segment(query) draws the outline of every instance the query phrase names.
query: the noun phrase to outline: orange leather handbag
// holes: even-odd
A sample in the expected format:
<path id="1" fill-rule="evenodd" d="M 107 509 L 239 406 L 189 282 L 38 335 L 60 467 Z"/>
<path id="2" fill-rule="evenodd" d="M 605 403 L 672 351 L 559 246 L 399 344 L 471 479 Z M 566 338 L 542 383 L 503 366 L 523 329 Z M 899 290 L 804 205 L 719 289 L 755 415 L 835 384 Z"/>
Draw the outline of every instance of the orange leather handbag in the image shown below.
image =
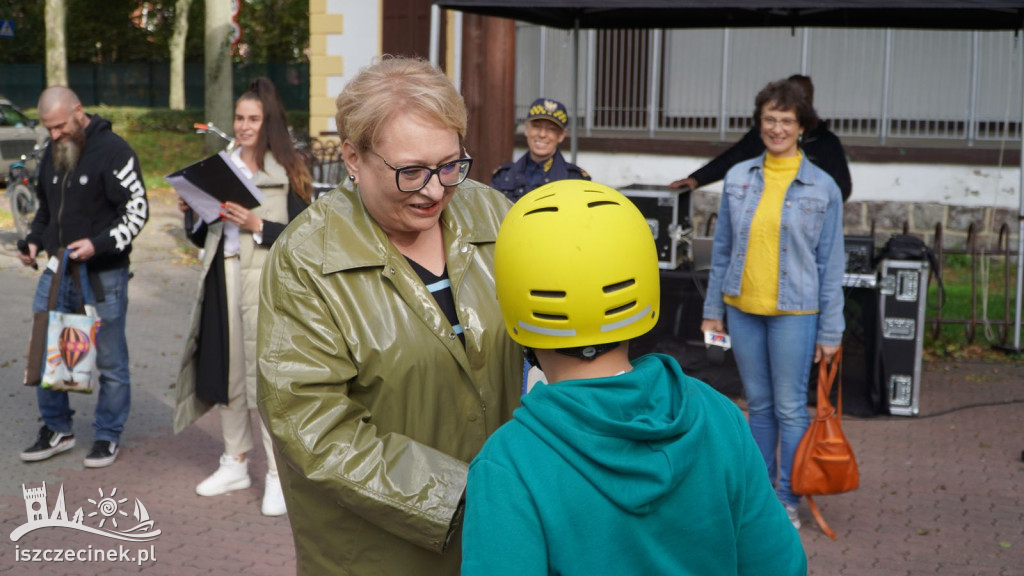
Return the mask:
<path id="1" fill-rule="evenodd" d="M 825 534 L 835 541 L 836 535 L 825 521 L 813 500 L 812 496 L 842 493 L 856 489 L 859 485 L 859 471 L 853 450 L 841 428 L 842 402 L 841 378 L 837 379 L 841 363 L 842 349 L 840 348 L 830 363 L 820 362 L 817 396 L 818 400 L 816 414 L 798 447 L 794 460 L 791 478 L 791 489 L 796 494 L 805 495 L 815 519 Z M 837 408 L 830 403 L 830 394 L 834 383 L 838 386 Z"/>

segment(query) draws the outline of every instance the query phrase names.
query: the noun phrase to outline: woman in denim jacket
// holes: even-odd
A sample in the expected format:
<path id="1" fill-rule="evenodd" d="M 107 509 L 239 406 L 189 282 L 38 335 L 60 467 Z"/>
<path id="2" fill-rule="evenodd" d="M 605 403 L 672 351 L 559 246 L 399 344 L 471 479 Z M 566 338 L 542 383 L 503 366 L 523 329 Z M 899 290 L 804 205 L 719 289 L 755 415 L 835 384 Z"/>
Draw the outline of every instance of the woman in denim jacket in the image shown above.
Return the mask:
<path id="1" fill-rule="evenodd" d="M 711 273 L 703 313 L 702 331 L 724 331 L 723 317 L 727 317 L 732 337 L 732 345 L 749 408 L 750 427 L 763 456 L 771 478 L 794 526 L 799 528 L 799 497 L 790 490 L 790 474 L 795 452 L 809 422 L 806 406 L 808 379 L 812 362 L 829 361 L 839 348 L 844 328 L 842 281 L 844 262 L 841 194 L 837 183 L 825 172 L 805 159 L 799 147 L 802 134 L 816 125 L 819 119 L 800 88 L 788 80 L 769 83 L 756 97 L 754 121 L 768 150 L 763 155 L 736 165 L 727 173 L 714 237 Z"/>

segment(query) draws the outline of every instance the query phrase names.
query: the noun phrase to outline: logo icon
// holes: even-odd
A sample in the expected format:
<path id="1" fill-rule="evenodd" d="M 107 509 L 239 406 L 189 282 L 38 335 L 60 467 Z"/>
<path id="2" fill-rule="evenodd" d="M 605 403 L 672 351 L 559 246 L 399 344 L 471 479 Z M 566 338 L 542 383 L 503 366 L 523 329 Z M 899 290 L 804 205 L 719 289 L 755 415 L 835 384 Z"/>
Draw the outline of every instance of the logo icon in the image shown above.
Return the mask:
<path id="1" fill-rule="evenodd" d="M 12 532 L 9 539 L 16 542 L 27 533 L 42 528 L 64 528 L 82 531 L 114 539 L 132 542 L 143 542 L 153 540 L 161 534 L 160 530 L 154 530 L 154 521 L 150 519 L 148 511 L 139 499 L 134 499 L 134 507 L 130 515 L 123 506 L 129 503 L 129 498 L 118 496 L 116 486 L 107 493 L 100 487 L 98 498 L 86 499 L 93 511 L 86 513 L 80 506 L 69 521 L 67 515 L 62 484 L 52 511 L 48 509 L 45 481 L 41 488 L 26 488 L 23 483 L 23 491 L 26 508 L 27 521 Z"/>

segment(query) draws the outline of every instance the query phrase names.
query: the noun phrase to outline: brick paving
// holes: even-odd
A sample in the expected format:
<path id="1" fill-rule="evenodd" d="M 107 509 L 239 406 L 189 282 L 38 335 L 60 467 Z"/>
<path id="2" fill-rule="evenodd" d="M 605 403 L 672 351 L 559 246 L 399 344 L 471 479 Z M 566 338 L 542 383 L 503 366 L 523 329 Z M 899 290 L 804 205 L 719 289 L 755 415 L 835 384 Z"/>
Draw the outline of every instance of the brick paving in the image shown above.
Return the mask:
<path id="1" fill-rule="evenodd" d="M 215 469 L 221 449 L 217 416 L 209 414 L 181 435 L 170 434 L 173 391 L 189 307 L 198 273 L 196 266 L 182 263 L 174 248 L 180 240 L 171 200 L 154 196 L 153 217 L 134 257 L 128 329 L 132 353 L 133 407 L 117 464 L 102 470 L 83 469 L 82 460 L 91 443 L 92 397 L 75 397 L 77 448 L 42 463 L 23 464 L 16 454 L 33 440 L 38 426 L 34 390 L 19 386 L 35 276 L 13 258 L 14 231 L 0 229 L 0 320 L 8 329 L 0 332 L 0 381 L 7 383 L 0 412 L 4 425 L 0 430 L 0 531 L 8 535 L 27 520 L 21 486 L 38 487 L 45 481 L 51 508 L 62 485 L 69 516 L 80 506 L 87 515 L 104 495 L 127 499 L 119 509 L 131 515 L 130 502 L 142 501 L 161 534 L 148 543 L 124 543 L 82 532 L 53 528 L 31 531 L 16 542 L 0 543 L 0 574 L 143 575 L 294 574 L 294 550 L 287 518 L 265 518 L 259 512 L 265 466 L 259 450 L 251 452 L 252 488 L 219 497 L 205 499 L 194 494 L 194 485 Z M 818 530 L 805 504 L 801 509 L 803 538 L 812 576 L 1024 576 L 1024 404 L 1006 402 L 1024 399 L 1024 364 L 934 363 L 925 365 L 920 417 L 846 418 L 844 427 L 857 452 L 862 484 L 856 492 L 816 499 L 839 539 L 833 542 Z M 155 559 L 140 566 L 127 562 L 54 563 L 17 561 L 16 553 L 38 548 L 110 549 L 122 544 L 131 551 L 151 548 Z"/>

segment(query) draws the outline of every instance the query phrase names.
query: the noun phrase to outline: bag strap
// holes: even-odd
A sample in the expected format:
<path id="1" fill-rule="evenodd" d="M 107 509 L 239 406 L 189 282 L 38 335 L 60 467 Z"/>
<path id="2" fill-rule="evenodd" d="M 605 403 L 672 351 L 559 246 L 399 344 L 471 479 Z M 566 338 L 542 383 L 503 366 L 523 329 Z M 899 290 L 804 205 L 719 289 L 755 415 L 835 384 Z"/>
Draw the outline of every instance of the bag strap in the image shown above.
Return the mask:
<path id="1" fill-rule="evenodd" d="M 840 346 L 830 363 L 819 362 L 818 398 L 817 417 L 823 419 L 831 415 L 832 407 L 830 400 L 831 390 L 834 383 L 837 387 L 837 399 L 835 413 L 837 422 L 841 424 L 842 416 L 842 379 L 841 375 L 842 353 L 842 346 Z M 833 540 L 837 540 L 837 536 L 827 523 L 811 496 L 807 494 L 806 498 L 814 519 L 823 532 Z"/>
<path id="2" fill-rule="evenodd" d="M 58 262 L 58 266 L 52 277 L 48 295 L 47 310 L 51 311 L 56 309 L 59 295 L 59 288 L 65 271 L 67 260 L 66 250 L 63 247 L 58 249 L 56 256 Z"/>
<path id="3" fill-rule="evenodd" d="M 813 516 L 815 520 L 823 532 L 833 540 L 837 540 L 837 536 L 824 519 L 812 497 L 808 495 L 809 496 L 804 496 L 807 500 Z"/>
<path id="4" fill-rule="evenodd" d="M 56 310 L 59 297 L 59 288 L 62 284 L 65 276 L 69 273 L 75 288 L 82 297 L 81 305 L 76 312 L 82 314 L 86 312 L 85 307 L 87 298 L 91 293 L 86 288 L 92 289 L 89 282 L 82 283 L 81 274 L 88 275 L 88 269 L 86 264 L 74 261 L 70 261 L 68 256 L 69 252 L 64 248 L 58 248 L 58 269 L 52 278 L 48 300 L 48 310 Z"/>
<path id="5" fill-rule="evenodd" d="M 838 419 L 841 423 L 842 405 L 841 376 L 837 378 L 841 371 L 842 347 L 840 346 L 830 363 L 820 362 L 819 363 L 817 417 L 821 419 L 829 416 L 833 408 L 830 400 L 833 384 L 837 382 L 837 404 L 836 411 Z"/>

